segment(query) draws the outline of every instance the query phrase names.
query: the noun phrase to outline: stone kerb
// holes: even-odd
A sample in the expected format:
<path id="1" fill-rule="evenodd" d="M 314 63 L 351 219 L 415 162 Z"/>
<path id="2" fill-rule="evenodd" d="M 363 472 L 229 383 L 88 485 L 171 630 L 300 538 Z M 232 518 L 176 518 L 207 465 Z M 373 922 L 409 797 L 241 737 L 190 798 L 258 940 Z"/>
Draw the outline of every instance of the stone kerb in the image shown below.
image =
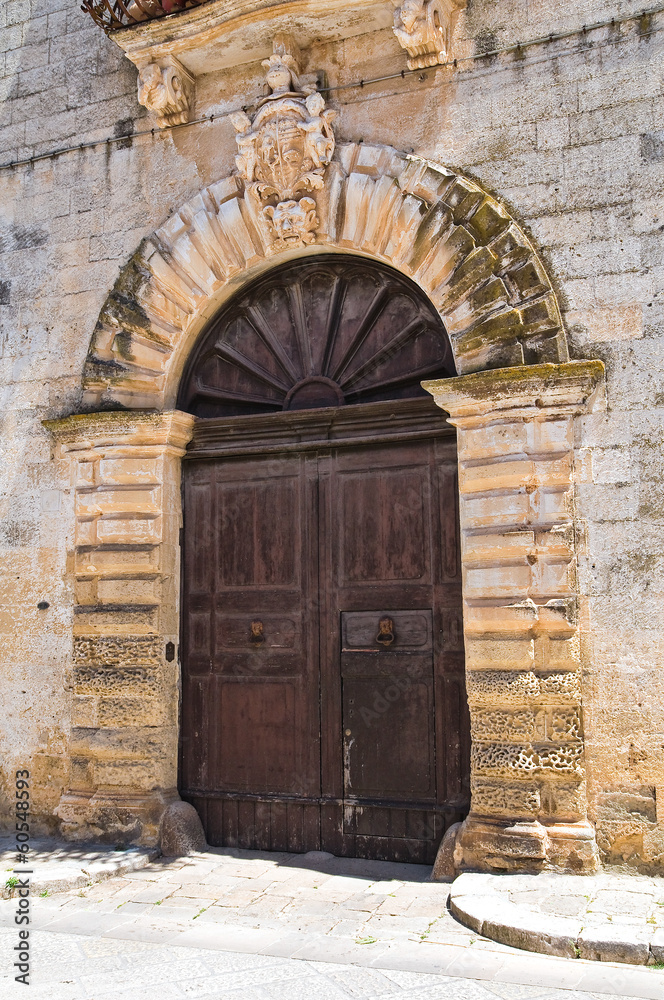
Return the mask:
<path id="1" fill-rule="evenodd" d="M 72 839 L 94 837 L 115 842 L 156 843 L 159 821 L 165 806 L 176 798 L 178 682 L 177 669 L 180 500 L 180 461 L 191 435 L 194 417 L 173 410 L 165 413 L 115 412 L 79 415 L 45 423 L 57 442 L 57 459 L 70 464 L 75 498 L 75 616 L 71 678 L 71 738 L 72 780 L 57 809 L 64 835 Z"/>
<path id="2" fill-rule="evenodd" d="M 576 871 L 594 870 L 598 863 L 594 830 L 587 818 L 581 690 L 583 663 L 575 553 L 575 417 L 592 409 L 604 375 L 601 361 L 520 367 L 423 383 L 458 429 L 458 448 L 467 688 L 471 719 L 471 812 L 457 836 L 454 857 L 456 869 L 504 870 L 553 865 Z"/>
<path id="3" fill-rule="evenodd" d="M 505 209 L 475 182 L 451 170 L 385 146 L 338 144 L 334 160 L 326 170 L 324 187 L 317 193 L 318 227 L 313 245 L 272 255 L 265 241 L 265 226 L 238 176 L 232 175 L 203 189 L 143 243 L 118 279 L 101 312 L 90 345 L 84 376 L 84 409 L 117 407 L 162 409 L 174 405 L 180 373 L 199 331 L 227 297 L 265 268 L 290 256 L 334 251 L 353 252 L 384 261 L 413 279 L 429 296 L 442 317 L 451 340 L 459 373 L 541 362 L 566 362 L 567 347 L 555 294 L 533 246 Z"/>

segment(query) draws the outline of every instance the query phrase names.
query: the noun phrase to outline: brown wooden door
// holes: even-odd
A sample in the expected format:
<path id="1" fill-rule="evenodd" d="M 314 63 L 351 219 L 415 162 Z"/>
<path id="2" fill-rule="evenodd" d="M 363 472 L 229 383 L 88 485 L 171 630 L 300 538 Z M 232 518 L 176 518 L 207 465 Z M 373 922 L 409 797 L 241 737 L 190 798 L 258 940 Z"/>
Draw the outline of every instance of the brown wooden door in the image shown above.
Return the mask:
<path id="1" fill-rule="evenodd" d="M 431 862 L 445 827 L 468 811 L 468 720 L 464 689 L 455 473 L 455 435 L 430 400 L 408 400 L 327 410 L 206 421 L 198 427 L 184 477 L 183 669 L 181 794 L 198 807 L 210 844 L 297 851 L 323 848 L 337 854 Z M 252 641 L 252 622 L 261 624 L 263 642 Z"/>

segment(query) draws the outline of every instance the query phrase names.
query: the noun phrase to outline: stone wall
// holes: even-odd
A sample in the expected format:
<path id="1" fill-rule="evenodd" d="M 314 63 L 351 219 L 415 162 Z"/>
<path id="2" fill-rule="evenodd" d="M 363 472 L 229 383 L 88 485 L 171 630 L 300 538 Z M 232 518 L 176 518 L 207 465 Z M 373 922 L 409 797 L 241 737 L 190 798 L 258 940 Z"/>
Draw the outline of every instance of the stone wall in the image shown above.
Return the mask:
<path id="1" fill-rule="evenodd" d="M 562 309 L 572 357 L 603 359 L 607 372 L 607 410 L 580 418 L 581 480 L 578 491 L 584 630 L 589 644 L 583 694 L 591 818 L 598 823 L 600 845 L 611 859 L 651 864 L 664 855 L 664 732 L 662 538 L 664 532 L 662 351 L 664 184 L 663 13 L 507 54 L 367 86 L 332 91 L 338 139 L 387 144 L 447 164 L 479 180 L 526 229 L 544 261 Z M 264 91 L 261 65 L 250 64 L 198 79 L 196 114 L 219 113 L 213 123 L 140 137 L 0 171 L 0 394 L 2 466 L 0 513 L 3 717 L 0 726 L 0 812 L 6 817 L 12 772 L 27 765 L 34 773 L 34 802 L 40 824 L 51 826 L 62 789 L 70 786 L 74 506 L 73 486 L 64 464 L 53 461 L 53 440 L 41 422 L 78 411 L 82 370 L 99 310 L 122 269 L 146 237 L 201 188 L 232 172 L 235 134 L 225 113 Z M 72 0 L 7 0 L 0 8 L 0 163 L 73 144 L 151 128 L 153 123 L 136 100 L 136 70 Z M 459 19 L 455 49 L 461 56 L 639 11 L 642 3 L 600 0 L 564 5 L 553 0 L 475 0 Z M 323 68 L 332 87 L 404 69 L 406 57 L 390 30 L 309 49 L 309 70 Z"/>

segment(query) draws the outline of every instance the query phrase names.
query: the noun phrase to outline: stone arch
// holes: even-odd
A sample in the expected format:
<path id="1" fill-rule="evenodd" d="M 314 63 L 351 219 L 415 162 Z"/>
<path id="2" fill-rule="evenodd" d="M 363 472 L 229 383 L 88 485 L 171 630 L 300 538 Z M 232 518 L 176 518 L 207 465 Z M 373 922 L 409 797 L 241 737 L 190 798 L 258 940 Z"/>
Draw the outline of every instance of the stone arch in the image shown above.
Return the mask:
<path id="1" fill-rule="evenodd" d="M 121 273 L 100 314 L 85 362 L 83 407 L 87 410 L 129 408 L 162 410 L 174 405 L 179 375 L 199 331 L 227 297 L 273 263 L 309 252 L 351 252 L 385 261 L 418 283 L 437 308 L 450 338 L 458 374 L 527 364 L 568 361 L 567 345 L 555 293 L 534 247 L 503 206 L 471 179 L 447 168 L 382 145 L 341 144 L 316 200 L 319 223 L 316 242 L 308 248 L 271 256 L 251 200 L 244 197 L 242 181 L 234 174 L 202 189 L 143 243 Z"/>

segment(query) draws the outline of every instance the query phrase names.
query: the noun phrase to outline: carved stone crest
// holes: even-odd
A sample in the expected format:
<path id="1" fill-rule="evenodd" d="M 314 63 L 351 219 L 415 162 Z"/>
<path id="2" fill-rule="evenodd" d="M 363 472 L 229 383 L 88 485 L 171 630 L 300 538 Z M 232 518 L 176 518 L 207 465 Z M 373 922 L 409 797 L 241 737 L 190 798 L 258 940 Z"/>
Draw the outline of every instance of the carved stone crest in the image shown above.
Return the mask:
<path id="1" fill-rule="evenodd" d="M 230 116 L 237 133 L 236 138 L 238 149 L 236 164 L 239 174 L 245 182 L 247 195 L 259 202 L 271 241 L 270 252 L 275 253 L 286 248 L 308 245 L 314 241 L 318 222 L 315 199 L 301 195 L 322 188 L 325 169 L 332 159 L 335 143 L 331 122 L 337 113 L 326 109 L 323 97 L 315 91 L 314 85 L 303 81 L 296 58 L 287 51 L 283 41 L 276 41 L 273 55 L 262 63 L 267 70 L 266 79 L 271 93 L 262 100 L 252 119 L 243 111 Z"/>
<path id="2" fill-rule="evenodd" d="M 394 32 L 401 46 L 408 51 L 408 69 L 419 69 L 433 66 L 446 61 L 450 58 L 452 35 L 457 16 L 466 5 L 466 0 L 405 0 L 395 12 L 394 23 Z"/>

